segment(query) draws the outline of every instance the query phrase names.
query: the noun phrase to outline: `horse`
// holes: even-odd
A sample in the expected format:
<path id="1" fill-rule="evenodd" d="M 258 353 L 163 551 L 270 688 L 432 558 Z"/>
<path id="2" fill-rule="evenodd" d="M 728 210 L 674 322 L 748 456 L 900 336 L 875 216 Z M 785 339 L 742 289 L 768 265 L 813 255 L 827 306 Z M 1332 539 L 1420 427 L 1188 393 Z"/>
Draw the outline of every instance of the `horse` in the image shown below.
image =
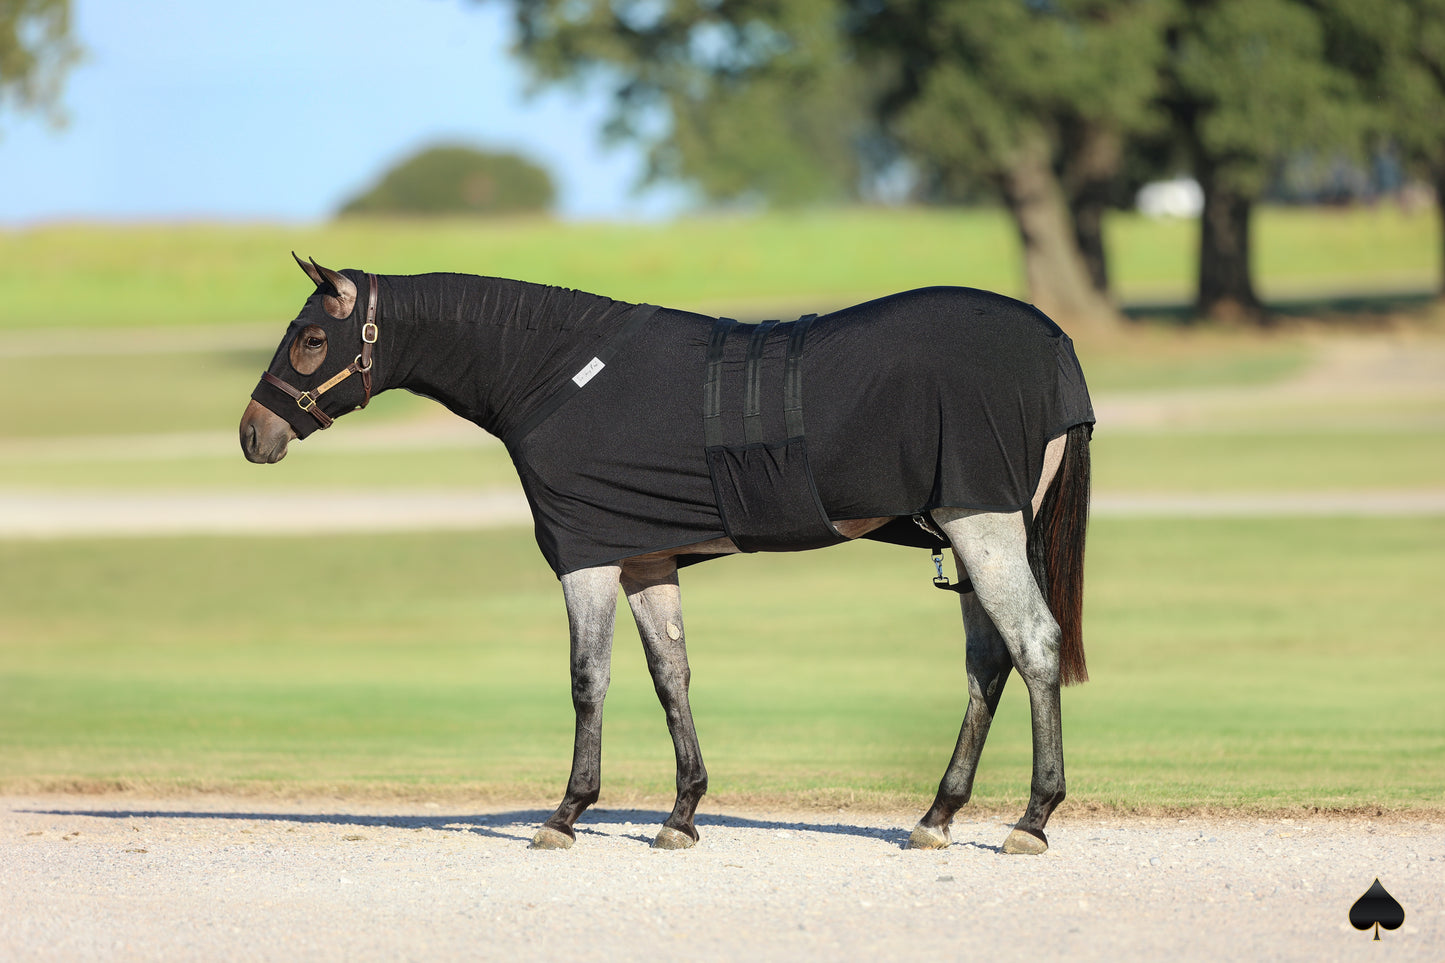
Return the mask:
<path id="1" fill-rule="evenodd" d="M 532 838 L 532 849 L 570 848 L 579 816 L 599 799 L 602 708 L 608 684 L 619 585 L 628 600 L 675 749 L 676 801 L 652 845 L 685 850 L 699 841 L 694 814 L 709 784 L 688 700 L 690 677 L 678 574 L 683 566 L 738 552 L 809 550 L 862 537 L 931 549 L 936 585 L 958 593 L 965 630 L 968 703 L 957 743 L 932 803 L 908 838 L 909 848 L 938 849 L 951 845 L 950 823 L 971 795 L 977 764 L 1006 680 L 1016 669 L 1028 691 L 1033 745 L 1031 788 L 1025 811 L 1002 844 L 1005 854 L 1046 852 L 1045 824 L 1065 796 L 1060 687 L 1088 679 L 1080 627 L 1094 413 L 1071 341 L 1055 323 L 1029 304 L 962 286 L 922 288 L 820 316 L 749 324 L 541 284 L 461 274 L 387 275 L 332 270 L 292 255 L 315 287 L 283 337 L 240 420 L 240 446 L 251 463 L 278 463 L 290 445 L 394 387 L 427 396 L 500 438 L 514 461 L 531 509 L 539 547 L 559 579 L 569 622 L 575 746 L 563 800 Z M 943 549 L 953 552 L 958 581 L 950 584 L 940 565 Z"/>

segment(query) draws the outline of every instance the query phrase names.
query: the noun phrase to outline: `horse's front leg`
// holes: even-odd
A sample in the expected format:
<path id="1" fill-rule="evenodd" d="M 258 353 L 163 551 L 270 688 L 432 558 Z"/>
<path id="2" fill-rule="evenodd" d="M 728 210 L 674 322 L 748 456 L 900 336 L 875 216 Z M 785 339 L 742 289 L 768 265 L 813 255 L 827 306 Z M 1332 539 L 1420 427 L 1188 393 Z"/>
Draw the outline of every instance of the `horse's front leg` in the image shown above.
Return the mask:
<path id="1" fill-rule="evenodd" d="M 565 796 L 555 813 L 537 831 L 530 846 L 536 849 L 557 849 L 570 847 L 575 841 L 574 824 L 584 810 L 597 801 L 600 791 L 601 735 L 604 698 L 610 681 L 610 664 L 620 566 L 599 566 L 564 575 L 561 580 L 569 619 L 571 659 L 571 686 L 576 719 L 573 762 Z"/>
<path id="2" fill-rule="evenodd" d="M 682 622 L 680 596 L 675 558 L 629 560 L 623 568 L 622 583 L 637 624 L 655 689 L 666 714 L 666 720 L 675 749 L 677 793 L 674 808 L 655 839 L 654 847 L 667 849 L 691 848 L 699 838 L 694 822 L 697 805 L 707 789 L 707 774 L 702 759 L 688 697 L 690 674 Z"/>

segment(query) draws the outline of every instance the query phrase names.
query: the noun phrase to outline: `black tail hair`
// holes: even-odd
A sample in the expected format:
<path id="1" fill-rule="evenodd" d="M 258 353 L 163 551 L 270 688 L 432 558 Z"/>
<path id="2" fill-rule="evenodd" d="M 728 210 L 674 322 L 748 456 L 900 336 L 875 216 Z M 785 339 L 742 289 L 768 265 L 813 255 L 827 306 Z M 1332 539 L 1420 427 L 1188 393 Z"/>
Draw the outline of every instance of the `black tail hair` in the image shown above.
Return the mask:
<path id="1" fill-rule="evenodd" d="M 1089 513 L 1091 466 L 1089 448 L 1093 426 L 1082 423 L 1069 429 L 1062 461 L 1042 502 L 1029 536 L 1028 553 L 1030 564 L 1041 591 L 1062 632 L 1060 652 L 1060 681 L 1066 686 L 1088 680 L 1082 632 L 1083 583 L 1085 548 Z"/>

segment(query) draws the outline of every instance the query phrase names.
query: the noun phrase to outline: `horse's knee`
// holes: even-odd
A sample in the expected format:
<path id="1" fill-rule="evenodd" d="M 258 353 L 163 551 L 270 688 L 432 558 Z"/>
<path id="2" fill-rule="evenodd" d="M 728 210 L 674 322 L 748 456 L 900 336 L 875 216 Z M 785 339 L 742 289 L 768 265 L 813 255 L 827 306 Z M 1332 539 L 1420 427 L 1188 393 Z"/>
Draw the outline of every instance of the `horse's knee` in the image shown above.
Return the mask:
<path id="1" fill-rule="evenodd" d="M 593 660 L 584 660 L 573 663 L 571 675 L 572 695 L 574 704 L 578 706 L 600 704 L 604 699 L 610 684 L 610 666 Z"/>
<path id="2" fill-rule="evenodd" d="M 671 706 L 688 694 L 691 678 L 690 667 L 685 659 L 679 662 L 671 660 L 658 660 L 649 665 L 655 692 L 664 706 Z"/>

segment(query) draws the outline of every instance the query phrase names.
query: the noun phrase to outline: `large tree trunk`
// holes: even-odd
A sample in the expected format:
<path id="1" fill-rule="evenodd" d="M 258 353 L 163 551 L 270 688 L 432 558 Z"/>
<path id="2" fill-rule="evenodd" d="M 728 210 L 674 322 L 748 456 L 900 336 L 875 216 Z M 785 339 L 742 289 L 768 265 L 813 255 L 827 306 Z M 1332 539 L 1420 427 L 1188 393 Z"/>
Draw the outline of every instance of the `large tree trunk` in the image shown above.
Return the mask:
<path id="1" fill-rule="evenodd" d="M 1061 180 L 1067 196 L 1076 242 L 1092 283 L 1100 295 L 1109 296 L 1109 274 L 1103 234 L 1103 219 L 1112 199 L 1114 188 L 1122 166 L 1123 144 L 1118 132 L 1082 120 L 1066 133 Z"/>
<path id="2" fill-rule="evenodd" d="M 1433 175 L 1438 222 L 1441 232 L 1441 271 L 1438 289 L 1438 295 L 1441 299 L 1445 299 L 1445 163 L 1434 168 Z"/>
<path id="3" fill-rule="evenodd" d="M 1250 260 L 1250 227 L 1253 199 L 1226 185 L 1213 168 L 1203 165 L 1198 175 L 1205 196 L 1201 222 L 1196 312 L 1210 320 L 1262 322 L 1265 318 L 1265 311 L 1254 290 Z"/>
<path id="4" fill-rule="evenodd" d="M 1026 281 L 1030 299 L 1041 310 L 1057 320 L 1103 326 L 1118 322 L 1117 310 L 1096 288 L 1075 239 L 1072 221 L 1061 184 L 1053 169 L 1046 139 L 1039 135 L 1026 143 L 1015 153 L 1012 164 L 999 176 L 999 187 L 1022 240 Z"/>
<path id="5" fill-rule="evenodd" d="M 1098 294 L 1106 298 L 1110 297 L 1110 285 L 1106 250 L 1103 235 L 1103 218 L 1109 204 L 1098 196 L 1085 194 L 1070 196 L 1069 204 L 1074 228 L 1075 240 L 1090 280 Z"/>

